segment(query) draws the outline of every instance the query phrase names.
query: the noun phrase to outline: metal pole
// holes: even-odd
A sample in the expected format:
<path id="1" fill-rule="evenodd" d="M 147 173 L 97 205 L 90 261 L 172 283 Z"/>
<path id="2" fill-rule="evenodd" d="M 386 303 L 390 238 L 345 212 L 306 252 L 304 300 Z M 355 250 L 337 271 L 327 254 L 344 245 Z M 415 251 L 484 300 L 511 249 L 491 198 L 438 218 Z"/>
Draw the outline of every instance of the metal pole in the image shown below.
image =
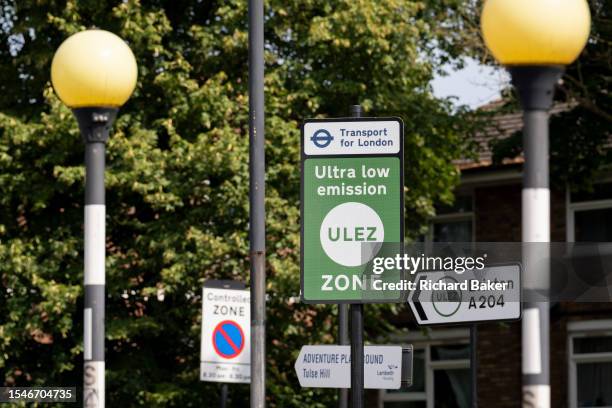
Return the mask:
<path id="1" fill-rule="evenodd" d="M 248 14 L 249 24 L 249 130 L 250 218 L 251 302 L 251 377 L 250 400 L 251 408 L 263 408 L 265 404 L 265 256 L 265 179 L 264 132 L 264 11 L 263 0 L 249 0 Z"/>
<path id="2" fill-rule="evenodd" d="M 472 408 L 478 408 L 478 359 L 477 350 L 478 328 L 477 324 L 472 324 L 470 332 L 470 365 L 472 378 L 471 381 L 471 386 Z"/>
<path id="3" fill-rule="evenodd" d="M 346 304 L 339 304 L 339 314 L 338 312 L 339 320 L 339 345 L 346 345 L 350 344 L 349 337 L 349 306 Z M 339 391 L 339 408 L 348 408 L 348 398 L 349 394 L 348 389 L 341 388 Z M 354 105 L 350 107 L 351 112 L 351 116 L 356 117 L 361 117 L 361 105 Z"/>
<path id="4" fill-rule="evenodd" d="M 220 402 L 220 408 L 226 408 L 227 404 L 228 394 L 228 384 L 226 383 L 222 383 L 221 389 Z"/>
<path id="5" fill-rule="evenodd" d="M 352 408 L 364 408 L 364 366 L 363 317 L 363 304 L 350 304 L 351 334 L 351 404 Z"/>
<path id="6" fill-rule="evenodd" d="M 363 408 L 364 400 L 364 348 L 363 335 L 364 331 L 363 318 L 363 304 L 350 304 L 350 321 L 351 343 L 351 404 L 352 408 Z M 361 117 L 362 109 L 360 105 L 351 105 L 351 117 Z"/>
<path id="7" fill-rule="evenodd" d="M 85 144 L 85 165 L 86 169 L 85 188 L 84 257 L 84 375 L 83 402 L 85 408 L 101 408 L 105 406 L 105 352 L 104 347 L 105 329 L 104 325 L 105 305 L 105 192 L 104 183 L 105 161 L 105 144 L 108 139 L 109 131 L 118 110 L 105 108 L 80 108 L 74 110 Z"/>
<path id="8" fill-rule="evenodd" d="M 522 199 L 522 242 L 527 243 L 550 243 L 550 209 L 548 111 L 552 105 L 555 85 L 564 71 L 561 67 L 530 66 L 511 68 L 512 80 L 518 91 L 524 114 L 523 147 L 525 160 Z M 545 301 L 527 301 L 524 305 L 522 324 L 522 341 L 523 407 L 550 408 L 551 404 L 550 386 L 549 329 L 549 303 Z M 549 249 L 543 244 L 538 245 L 528 244 L 524 246 L 523 259 L 525 270 L 525 288 L 547 292 L 550 286 Z"/>
<path id="9" fill-rule="evenodd" d="M 348 323 L 349 317 L 349 309 L 347 304 L 338 304 L 338 326 L 339 331 L 338 336 L 340 346 L 341 345 L 350 345 L 349 336 L 349 327 Z M 339 399 L 338 408 L 348 408 L 348 389 L 342 387 L 339 391 Z"/>

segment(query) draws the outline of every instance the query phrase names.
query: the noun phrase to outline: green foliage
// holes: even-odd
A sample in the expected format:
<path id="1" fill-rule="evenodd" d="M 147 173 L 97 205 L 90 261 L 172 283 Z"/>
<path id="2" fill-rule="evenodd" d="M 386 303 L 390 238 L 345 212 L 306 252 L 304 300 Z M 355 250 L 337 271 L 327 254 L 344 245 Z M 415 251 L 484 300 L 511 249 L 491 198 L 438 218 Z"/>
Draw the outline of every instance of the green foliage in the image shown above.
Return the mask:
<path id="1" fill-rule="evenodd" d="M 612 0 L 589 0 L 592 17 L 592 27 L 589 42 L 579 59 L 567 69 L 558 93 L 559 99 L 573 104 L 571 109 L 552 118 L 551 123 L 551 174 L 556 175 L 556 181 L 563 184 L 567 183 L 575 190 L 588 190 L 598 181 L 604 171 L 608 171 L 612 158 L 612 153 L 609 148 L 612 134 L 612 116 L 611 112 L 612 102 L 612 47 Z"/>
<path id="2" fill-rule="evenodd" d="M 248 188 L 247 1 L 212 2 L 149 0 L 106 1 L 102 0 L 0 0 L 0 56 L 0 247 L 0 369 L 4 385 L 80 385 L 82 376 L 82 323 L 83 147 L 73 115 L 54 95 L 48 79 L 53 52 L 68 35 L 94 25 L 117 33 L 130 43 L 139 63 L 139 82 L 134 95 L 120 113 L 108 144 L 107 199 L 107 398 L 110 406 L 202 406 L 216 403 L 218 385 L 199 382 L 200 288 L 206 279 L 236 279 L 248 282 Z M 271 407 L 331 406 L 336 392 L 299 388 L 292 366 L 301 345 L 334 342 L 335 310 L 332 306 L 309 307 L 292 301 L 299 293 L 299 125 L 302 118 L 346 115 L 348 105 L 360 102 L 369 115 L 399 115 L 406 123 L 406 194 L 408 227 L 415 235 L 438 201 L 450 202 L 458 174 L 451 162 L 465 153 L 467 135 L 475 126 L 463 110 L 453 114 L 449 102 L 434 99 L 428 83 L 441 60 L 453 59 L 457 51 L 452 32 L 460 2 L 384 0 L 270 0 L 266 5 L 266 60 L 267 256 L 268 324 L 267 387 Z M 396 312 L 396 307 L 369 307 L 368 328 L 373 339 L 386 323 L 376 314 Z M 249 393 L 247 386 L 232 386 L 231 397 L 236 406 L 244 406 Z"/>
<path id="3" fill-rule="evenodd" d="M 609 110 L 612 105 L 612 96 L 610 92 L 612 85 L 612 24 L 611 20 L 612 0 L 590 0 L 589 4 L 592 16 L 592 27 L 589 41 L 579 59 L 567 68 L 562 81 L 557 88 L 555 103 L 567 106 L 562 111 L 553 115 L 550 122 L 551 181 L 561 189 L 568 185 L 574 190 L 589 190 L 601 177 L 604 171 L 609 171 L 612 160 L 612 153 L 609 148 L 612 134 L 612 115 Z M 520 132 L 493 144 L 494 160 L 499 161 L 505 158 L 513 158 L 522 152 L 522 139 Z M 510 99 L 507 107 L 518 108 L 515 100 Z"/>

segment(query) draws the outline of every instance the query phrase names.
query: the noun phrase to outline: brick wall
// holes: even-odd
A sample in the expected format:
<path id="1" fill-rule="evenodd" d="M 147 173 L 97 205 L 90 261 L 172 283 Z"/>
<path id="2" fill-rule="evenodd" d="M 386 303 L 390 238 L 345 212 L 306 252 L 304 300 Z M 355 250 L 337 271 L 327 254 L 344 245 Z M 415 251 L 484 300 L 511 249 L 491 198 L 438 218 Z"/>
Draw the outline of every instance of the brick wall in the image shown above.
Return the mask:
<path id="1" fill-rule="evenodd" d="M 476 242 L 521 242 L 521 184 L 514 185 L 510 185 L 476 188 L 474 192 L 475 236 Z"/>
<path id="2" fill-rule="evenodd" d="M 474 192 L 475 200 L 475 238 L 477 242 L 521 242 L 521 194 L 522 188 L 520 184 L 510 184 L 506 185 L 476 188 Z M 566 221 L 565 210 L 565 192 L 552 191 L 551 196 L 551 242 L 565 242 L 565 225 Z"/>

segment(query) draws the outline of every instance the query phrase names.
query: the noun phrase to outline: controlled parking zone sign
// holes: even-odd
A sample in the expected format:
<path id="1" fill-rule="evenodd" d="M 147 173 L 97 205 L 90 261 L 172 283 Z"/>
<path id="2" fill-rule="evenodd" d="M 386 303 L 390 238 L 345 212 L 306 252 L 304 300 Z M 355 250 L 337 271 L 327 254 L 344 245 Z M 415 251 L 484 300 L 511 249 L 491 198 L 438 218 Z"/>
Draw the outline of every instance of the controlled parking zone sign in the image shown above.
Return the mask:
<path id="1" fill-rule="evenodd" d="M 204 286 L 202 293 L 201 365 L 200 370 L 200 380 L 205 381 L 235 383 L 250 383 L 250 292 L 244 289 L 244 285 L 238 282 L 230 281 L 207 281 Z"/>
<path id="2" fill-rule="evenodd" d="M 343 118 L 339 119 L 310 119 L 305 121 L 302 127 L 301 148 L 301 291 L 303 301 L 307 303 L 362 303 L 395 302 L 400 299 L 400 291 L 372 291 L 370 281 L 373 276 L 367 272 L 369 263 L 380 251 L 384 243 L 400 244 L 403 240 L 403 122 L 398 118 Z M 399 271 L 386 271 L 384 276 L 374 276 L 377 280 L 394 281 L 400 280 Z"/>

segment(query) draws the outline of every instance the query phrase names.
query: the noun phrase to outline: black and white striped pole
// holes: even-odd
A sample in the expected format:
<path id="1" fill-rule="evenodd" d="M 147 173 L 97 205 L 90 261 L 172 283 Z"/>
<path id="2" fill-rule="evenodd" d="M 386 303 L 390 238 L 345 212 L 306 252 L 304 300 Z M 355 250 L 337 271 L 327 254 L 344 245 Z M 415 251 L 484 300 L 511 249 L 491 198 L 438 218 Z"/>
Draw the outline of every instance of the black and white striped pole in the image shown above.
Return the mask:
<path id="1" fill-rule="evenodd" d="M 106 141 L 119 108 L 129 98 L 136 84 L 137 68 L 134 56 L 124 41 L 110 32 L 99 30 L 87 30 L 73 35 L 63 42 L 54 56 L 51 73 L 53 86 L 60 99 L 74 111 L 85 146 L 85 165 L 86 169 L 85 184 L 84 241 L 84 281 L 83 354 L 84 359 L 83 388 L 83 406 L 89 408 L 105 407 L 105 331 L 104 327 L 105 309 L 105 221 L 106 215 L 104 178 Z"/>
<path id="2" fill-rule="evenodd" d="M 87 108 L 80 108 L 73 111 L 78 121 L 80 130 L 85 142 L 85 164 L 86 170 L 85 193 L 84 252 L 84 352 L 84 406 L 100 407 L 104 405 L 104 395 L 105 383 L 104 379 L 105 365 L 104 350 L 105 278 L 105 215 L 106 217 L 104 178 L 105 166 L 105 149 L 110 127 L 116 116 L 117 109 Z"/>
<path id="3" fill-rule="evenodd" d="M 550 370 L 549 304 L 545 295 L 550 289 L 549 249 L 547 244 L 550 240 L 549 140 L 548 112 L 552 105 L 555 86 L 561 77 L 564 66 L 573 62 L 578 56 L 588 40 L 590 29 L 590 13 L 586 0 L 565 0 L 561 2 L 552 2 L 548 0 L 486 0 L 482 11 L 481 22 L 483 37 L 487 47 L 498 61 L 509 69 L 524 112 L 523 144 L 524 166 L 522 201 L 522 242 L 527 243 L 523 247 L 524 287 L 533 293 L 537 292 L 545 296 L 527 300 L 523 306 L 522 335 L 522 405 L 526 408 L 551 408 Z"/>
<path id="4" fill-rule="evenodd" d="M 522 241 L 528 244 L 523 246 L 523 265 L 526 272 L 525 287 L 546 294 L 550 286 L 549 248 L 546 243 L 550 242 L 550 201 L 549 178 L 549 139 L 548 112 L 552 105 L 554 89 L 563 72 L 562 67 L 523 66 L 511 68 L 512 80 L 518 92 L 523 112 L 523 144 L 524 160 L 522 202 Z M 545 297 L 542 301 L 526 301 L 523 306 L 522 333 L 522 345 L 523 405 L 546 408 L 550 407 L 550 346 L 549 323 L 550 307 Z"/>

